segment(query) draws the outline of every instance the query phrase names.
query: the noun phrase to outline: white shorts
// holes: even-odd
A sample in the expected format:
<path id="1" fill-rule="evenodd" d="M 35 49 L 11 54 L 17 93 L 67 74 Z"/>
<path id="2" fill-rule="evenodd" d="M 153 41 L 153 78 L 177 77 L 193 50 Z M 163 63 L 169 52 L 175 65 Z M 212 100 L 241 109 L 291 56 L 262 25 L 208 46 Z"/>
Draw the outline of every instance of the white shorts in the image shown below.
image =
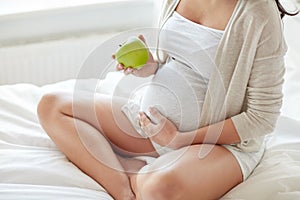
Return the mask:
<path id="1" fill-rule="evenodd" d="M 253 152 L 242 152 L 241 150 L 234 146 L 228 145 L 222 145 L 232 153 L 238 162 L 242 172 L 243 176 L 243 180 L 246 180 L 258 164 L 260 161 L 264 153 L 265 148 L 265 144 L 264 142 L 259 151 Z M 127 117 L 135 129 L 142 137 L 147 138 L 148 136 L 144 133 L 139 124 L 138 119 L 138 114 L 140 110 L 140 109 L 139 105 L 131 102 L 129 102 L 122 107 L 122 111 Z M 173 151 L 173 149 L 166 147 L 164 147 L 158 144 L 151 140 L 153 146 L 158 154 L 161 155 L 165 154 L 169 152 Z"/>

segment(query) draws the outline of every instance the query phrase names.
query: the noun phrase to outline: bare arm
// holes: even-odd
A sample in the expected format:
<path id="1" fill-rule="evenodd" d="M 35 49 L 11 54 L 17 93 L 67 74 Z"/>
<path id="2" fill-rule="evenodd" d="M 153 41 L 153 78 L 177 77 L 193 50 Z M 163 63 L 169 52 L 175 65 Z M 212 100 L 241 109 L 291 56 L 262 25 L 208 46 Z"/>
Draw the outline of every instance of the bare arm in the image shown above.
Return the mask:
<path id="1" fill-rule="evenodd" d="M 150 108 L 149 110 L 152 116 L 155 117 L 158 122 L 157 124 L 154 124 L 147 116 L 144 112 L 140 112 L 140 121 L 141 127 L 148 136 L 157 143 L 163 146 L 167 146 L 171 148 L 176 149 L 193 144 L 201 144 L 205 143 L 214 144 L 231 144 L 238 143 L 241 141 L 238 133 L 234 126 L 233 122 L 230 118 L 220 122 L 207 126 L 198 129 L 193 131 L 185 132 L 180 132 L 174 124 L 164 116 L 155 108 Z"/>
<path id="2" fill-rule="evenodd" d="M 175 145 L 178 148 L 189 145 L 190 144 L 200 144 L 204 143 L 217 144 L 231 144 L 238 143 L 240 142 L 240 138 L 236 129 L 235 128 L 233 123 L 231 119 L 230 118 L 220 122 L 207 126 L 201 128 L 194 131 L 186 132 L 180 132 L 176 135 L 179 137 Z"/>

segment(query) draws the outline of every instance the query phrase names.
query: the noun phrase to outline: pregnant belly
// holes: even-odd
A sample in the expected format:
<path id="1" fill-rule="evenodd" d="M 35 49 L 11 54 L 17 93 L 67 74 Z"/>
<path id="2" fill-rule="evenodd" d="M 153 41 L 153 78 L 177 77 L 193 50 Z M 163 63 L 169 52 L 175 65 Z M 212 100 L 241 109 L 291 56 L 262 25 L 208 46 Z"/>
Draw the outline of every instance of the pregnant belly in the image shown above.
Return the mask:
<path id="1" fill-rule="evenodd" d="M 160 69 L 155 76 L 152 81 L 148 86 L 141 101 L 141 108 L 151 119 L 155 123 L 157 123 L 156 119 L 151 116 L 147 109 L 151 106 L 155 107 L 165 116 L 175 124 L 180 131 L 190 131 L 198 128 L 201 114 L 201 110 L 207 86 L 207 81 L 204 81 L 199 75 L 194 73 L 191 69 L 182 66 L 175 61 L 167 64 Z"/>

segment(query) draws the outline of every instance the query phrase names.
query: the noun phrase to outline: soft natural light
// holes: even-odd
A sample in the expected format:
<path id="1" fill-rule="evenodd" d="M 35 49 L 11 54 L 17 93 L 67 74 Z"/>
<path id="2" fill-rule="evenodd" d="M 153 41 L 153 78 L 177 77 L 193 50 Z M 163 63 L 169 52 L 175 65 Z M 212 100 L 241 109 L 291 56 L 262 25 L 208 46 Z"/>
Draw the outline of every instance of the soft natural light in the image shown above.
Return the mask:
<path id="1" fill-rule="evenodd" d="M 70 7 L 77 6 L 94 4 L 105 3 L 117 2 L 121 2 L 132 1 L 130 0 L 1 0 L 0 3 L 0 15 L 4 15 L 20 13 L 36 11 L 40 10 L 55 9 L 55 8 Z"/>

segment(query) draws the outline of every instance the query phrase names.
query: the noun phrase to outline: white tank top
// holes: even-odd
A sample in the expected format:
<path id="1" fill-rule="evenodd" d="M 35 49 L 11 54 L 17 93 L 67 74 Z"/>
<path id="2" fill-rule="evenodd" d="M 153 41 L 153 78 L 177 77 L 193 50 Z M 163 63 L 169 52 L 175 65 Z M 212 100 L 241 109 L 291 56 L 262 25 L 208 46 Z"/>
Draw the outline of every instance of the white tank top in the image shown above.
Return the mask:
<path id="1" fill-rule="evenodd" d="M 159 69 L 146 90 L 141 100 L 141 110 L 145 111 L 154 122 L 157 122 L 148 112 L 149 105 L 157 108 L 169 119 L 175 124 L 180 131 L 190 131 L 198 128 L 201 114 L 202 107 L 206 92 L 209 78 L 215 66 L 214 59 L 218 46 L 223 34 L 223 31 L 210 28 L 204 26 L 193 22 L 185 18 L 175 11 L 172 16 L 167 20 L 163 27 L 160 37 L 160 44 L 159 48 L 163 49 L 169 56 L 167 62 Z"/>
<path id="2" fill-rule="evenodd" d="M 209 78 L 213 68 L 213 64 L 215 55 L 220 41 L 223 35 L 223 31 L 207 27 L 194 22 L 190 20 L 185 18 L 175 11 L 171 17 L 167 21 L 163 27 L 163 31 L 160 35 L 160 48 L 166 50 L 170 57 L 182 62 L 186 64 L 194 70 L 202 74 L 205 78 Z"/>

